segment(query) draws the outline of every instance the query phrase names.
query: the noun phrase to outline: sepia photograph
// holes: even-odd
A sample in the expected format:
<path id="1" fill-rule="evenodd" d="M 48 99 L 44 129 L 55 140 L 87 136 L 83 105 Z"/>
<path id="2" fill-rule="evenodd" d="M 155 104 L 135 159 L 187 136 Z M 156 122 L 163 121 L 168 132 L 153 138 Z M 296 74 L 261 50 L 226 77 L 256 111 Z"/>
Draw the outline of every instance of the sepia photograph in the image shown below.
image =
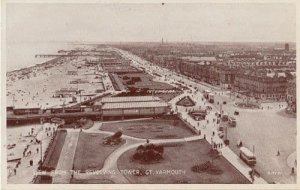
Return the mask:
<path id="1" fill-rule="evenodd" d="M 161 184 L 182 187 L 225 184 L 218 189 L 230 184 L 239 184 L 243 186 L 268 185 L 286 184 L 291 188 L 297 189 L 297 137 L 296 58 L 296 2 L 291 2 L 209 2 L 173 2 L 169 1 L 139 2 L 108 2 L 76 3 L 12 1 L 6 1 L 2 18 L 1 80 L 2 124 L 1 136 L 2 168 L 2 186 L 29 184 L 38 189 L 51 188 L 58 184 L 81 185 L 97 184 L 99 189 L 120 184 Z"/>

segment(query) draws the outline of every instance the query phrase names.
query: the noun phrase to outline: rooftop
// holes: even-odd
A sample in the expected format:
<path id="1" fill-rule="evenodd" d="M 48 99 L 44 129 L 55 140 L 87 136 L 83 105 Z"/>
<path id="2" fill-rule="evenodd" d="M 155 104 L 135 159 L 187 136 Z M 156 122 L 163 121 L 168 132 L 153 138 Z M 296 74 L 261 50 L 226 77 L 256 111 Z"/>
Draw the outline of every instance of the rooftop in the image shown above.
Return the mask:
<path id="1" fill-rule="evenodd" d="M 186 56 L 188 57 L 183 57 L 183 59 L 184 59 L 195 62 L 208 61 L 216 61 L 216 58 L 214 57 L 200 57 L 190 56 Z"/>
<path id="2" fill-rule="evenodd" d="M 158 101 L 162 100 L 158 97 L 154 96 L 127 96 L 125 97 L 107 97 L 101 98 L 103 99 L 99 102 L 106 103 L 113 103 L 130 102 L 149 102 Z"/>
<path id="3" fill-rule="evenodd" d="M 105 103 L 102 107 L 103 110 L 112 109 L 120 109 L 137 108 L 144 108 L 161 107 L 166 107 L 169 105 L 166 102 L 154 101 L 150 102 L 132 102 L 114 103 Z"/>

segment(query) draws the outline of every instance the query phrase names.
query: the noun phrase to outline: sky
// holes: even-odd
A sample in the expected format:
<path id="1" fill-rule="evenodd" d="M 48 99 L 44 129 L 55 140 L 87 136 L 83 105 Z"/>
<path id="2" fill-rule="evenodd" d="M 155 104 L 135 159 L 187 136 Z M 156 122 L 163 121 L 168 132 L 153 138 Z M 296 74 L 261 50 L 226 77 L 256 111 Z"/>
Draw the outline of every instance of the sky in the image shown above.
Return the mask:
<path id="1" fill-rule="evenodd" d="M 295 42 L 296 38 L 296 6 L 293 4 L 261 4 L 246 3 L 232 4 L 216 4 L 212 3 L 184 4 L 173 4 L 169 3 L 162 5 L 161 3 L 149 4 L 40 4 L 24 4 L 16 3 L 14 4 L 7 4 L 6 38 L 8 43 L 49 42 L 71 41 L 82 42 L 115 42 L 138 41 L 159 41 L 163 38 L 169 42 L 176 41 L 233 42 Z"/>

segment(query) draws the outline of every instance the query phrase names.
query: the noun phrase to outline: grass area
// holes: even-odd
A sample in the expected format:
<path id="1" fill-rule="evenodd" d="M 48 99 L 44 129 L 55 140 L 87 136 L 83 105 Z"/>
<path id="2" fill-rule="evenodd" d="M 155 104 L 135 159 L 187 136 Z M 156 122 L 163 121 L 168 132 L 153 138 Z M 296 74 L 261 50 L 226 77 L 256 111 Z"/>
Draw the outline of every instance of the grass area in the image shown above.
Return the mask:
<path id="1" fill-rule="evenodd" d="M 36 176 L 36 177 L 34 181 L 35 184 L 52 184 L 52 176 L 43 175 L 40 175 Z"/>
<path id="2" fill-rule="evenodd" d="M 80 132 L 80 133 L 74 159 L 74 169 L 83 171 L 88 170 L 98 170 L 102 169 L 105 159 L 115 150 L 123 144 L 125 143 L 125 139 L 121 144 L 115 146 L 105 145 L 103 145 L 104 137 L 109 136 L 109 135 L 100 134 L 96 133 L 90 133 Z"/>
<path id="3" fill-rule="evenodd" d="M 119 130 L 120 129 L 122 129 L 123 133 L 123 134 L 135 137 L 148 139 L 152 139 L 156 138 L 156 139 L 179 138 L 188 137 L 194 135 L 194 134 L 188 126 L 178 118 L 177 117 L 173 117 L 169 119 L 159 119 L 161 118 L 144 120 L 134 121 L 127 121 L 115 123 L 103 123 L 100 130 L 115 132 Z"/>
<path id="4" fill-rule="evenodd" d="M 164 93 L 156 94 L 154 95 L 167 102 L 168 102 L 177 96 L 178 96 L 184 92 L 175 92 L 173 93 Z"/>
<path id="5" fill-rule="evenodd" d="M 176 105 L 188 107 L 193 106 L 195 106 L 195 102 L 188 96 L 186 96 L 182 98 L 177 102 L 176 101 Z"/>
<path id="6" fill-rule="evenodd" d="M 198 141 L 190 142 L 186 143 L 176 146 L 168 146 L 164 148 L 163 159 L 157 163 L 153 164 L 141 164 L 136 162 L 131 159 L 135 151 L 135 149 L 130 150 L 124 153 L 118 160 L 118 166 L 119 170 L 140 169 L 142 168 L 149 171 L 150 169 L 152 175 L 139 176 L 133 175 L 124 175 L 131 183 L 143 183 L 172 184 L 177 183 L 212 184 L 240 184 L 251 183 L 238 171 L 222 156 L 214 160 L 213 161 L 213 165 L 217 167 L 224 172 L 218 175 L 213 175 L 205 172 L 201 173 L 192 172 L 191 168 L 196 165 L 204 163 L 212 160 L 208 153 L 211 147 L 205 140 L 200 140 Z M 169 173 L 161 173 L 164 171 L 174 171 Z"/>
<path id="7" fill-rule="evenodd" d="M 74 121 L 74 118 L 72 122 L 67 124 L 63 124 L 59 125 L 59 128 L 63 129 L 70 128 L 77 128 L 88 129 L 92 127 L 94 123 L 94 121 L 90 119 L 85 118 L 81 118 L 79 119 Z"/>
<path id="8" fill-rule="evenodd" d="M 42 165 L 44 171 L 45 170 L 55 170 L 56 167 L 64 144 L 67 133 L 67 131 L 63 130 L 58 130 L 54 138 L 45 154 L 46 156 Z"/>
<path id="9" fill-rule="evenodd" d="M 143 88 L 147 88 L 151 90 L 164 90 L 173 89 L 174 87 L 166 83 L 159 82 L 153 81 L 153 77 L 147 74 L 143 73 L 125 73 L 127 74 L 118 75 L 120 80 L 124 85 L 128 87 Z M 140 81 L 134 82 L 134 84 L 127 84 L 127 82 L 132 78 L 140 78 Z"/>

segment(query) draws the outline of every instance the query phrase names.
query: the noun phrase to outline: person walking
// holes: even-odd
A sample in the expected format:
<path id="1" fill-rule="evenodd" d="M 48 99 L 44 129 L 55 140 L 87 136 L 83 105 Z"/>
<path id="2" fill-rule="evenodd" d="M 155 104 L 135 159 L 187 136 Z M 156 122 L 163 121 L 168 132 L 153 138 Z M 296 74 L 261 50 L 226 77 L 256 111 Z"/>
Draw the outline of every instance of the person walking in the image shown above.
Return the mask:
<path id="1" fill-rule="evenodd" d="M 33 160 L 30 160 L 29 164 L 31 165 L 29 166 L 33 166 Z"/>
<path id="2" fill-rule="evenodd" d="M 37 153 L 39 153 L 39 148 L 36 149 Z"/>

